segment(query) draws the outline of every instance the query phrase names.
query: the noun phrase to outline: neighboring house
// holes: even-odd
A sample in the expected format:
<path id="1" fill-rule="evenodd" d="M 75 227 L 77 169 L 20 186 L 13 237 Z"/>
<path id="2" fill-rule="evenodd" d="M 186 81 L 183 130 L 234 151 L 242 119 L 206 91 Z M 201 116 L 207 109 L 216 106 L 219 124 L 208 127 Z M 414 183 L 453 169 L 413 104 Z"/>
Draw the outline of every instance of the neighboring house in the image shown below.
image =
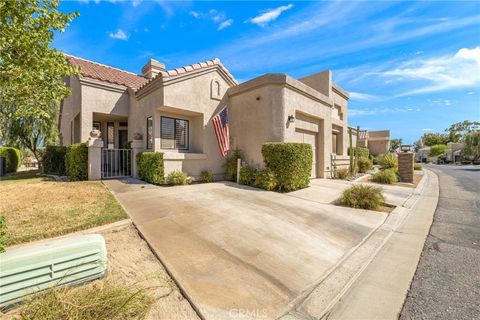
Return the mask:
<path id="1" fill-rule="evenodd" d="M 211 119 L 227 105 L 229 113 L 230 141 L 231 149 L 239 148 L 244 152 L 247 163 L 257 166 L 263 166 L 261 147 L 264 142 L 271 141 L 305 142 L 311 144 L 314 151 L 312 177 L 326 177 L 330 170 L 330 157 L 332 153 L 346 156 L 347 146 L 347 110 L 348 94 L 332 82 L 331 71 L 324 71 L 298 80 L 283 74 L 267 74 L 243 83 L 239 84 L 218 59 L 208 61 L 166 71 L 164 65 L 152 58 L 142 69 L 142 76 L 83 59 L 67 55 L 68 62 L 80 68 L 80 75 L 67 78 L 67 84 L 73 91 L 62 103 L 59 127 L 65 145 L 87 141 L 92 129 L 99 129 L 106 149 L 124 148 L 136 136 L 142 136 L 146 150 L 164 152 L 166 175 L 173 170 L 182 170 L 195 177 L 203 170 L 208 170 L 221 177 L 224 172 L 223 166 L 225 159 L 221 156 Z"/>
<path id="2" fill-rule="evenodd" d="M 448 163 L 452 163 L 461 162 L 462 160 L 461 152 L 464 146 L 463 143 L 455 143 L 451 142 L 447 144 L 447 148 L 445 151 L 445 161 Z"/>
<path id="3" fill-rule="evenodd" d="M 417 150 L 416 155 L 416 161 L 419 162 L 426 162 L 427 160 L 430 149 L 430 147 L 426 146 L 428 147 L 424 147 Z"/>
<path id="4" fill-rule="evenodd" d="M 359 137 L 359 146 L 368 148 L 370 153 L 374 156 L 377 156 L 383 154 L 388 154 L 390 151 L 390 130 L 385 130 L 373 131 L 361 130 Z"/>

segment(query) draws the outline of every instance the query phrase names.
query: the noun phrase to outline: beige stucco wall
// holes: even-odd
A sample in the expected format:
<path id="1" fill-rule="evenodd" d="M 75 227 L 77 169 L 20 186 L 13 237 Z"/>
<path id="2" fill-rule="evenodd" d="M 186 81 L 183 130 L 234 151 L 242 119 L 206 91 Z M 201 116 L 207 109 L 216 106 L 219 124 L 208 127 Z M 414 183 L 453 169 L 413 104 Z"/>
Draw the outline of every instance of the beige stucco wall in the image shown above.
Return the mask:
<path id="1" fill-rule="evenodd" d="M 90 135 L 92 129 L 93 113 L 98 113 L 111 115 L 129 117 L 129 95 L 126 87 L 110 84 L 106 85 L 104 82 L 100 82 L 92 79 L 82 79 L 81 100 L 81 115 L 80 119 L 81 123 L 81 132 L 80 136 L 81 142 L 87 141 Z"/>
<path id="2" fill-rule="evenodd" d="M 62 138 L 62 143 L 67 146 L 71 144 L 71 128 L 72 120 L 78 115 L 80 111 L 81 101 L 81 86 L 78 77 L 72 75 L 66 82 L 70 88 L 71 94 L 62 101 L 62 105 L 59 130 L 61 134 Z"/>
<path id="3" fill-rule="evenodd" d="M 154 116 L 153 132 L 154 136 L 154 150 L 165 153 L 165 170 L 166 174 L 174 170 L 181 170 L 197 178 L 202 170 L 208 170 L 219 177 L 223 175 L 224 171 L 223 165 L 225 160 L 220 154 L 211 119 L 215 115 L 227 104 L 226 91 L 232 84 L 216 67 L 193 73 L 178 79 L 169 80 L 162 83 L 154 84 L 157 88 L 147 93 L 140 93 L 135 103 L 137 111 L 129 113 L 132 131 L 145 130 L 146 117 L 151 114 Z M 189 150 L 183 150 L 161 149 L 160 122 L 162 116 L 184 119 L 189 121 Z M 212 82 L 220 83 L 220 93 L 217 86 L 216 94 L 212 96 Z M 147 135 L 143 134 L 145 140 Z"/>
<path id="4" fill-rule="evenodd" d="M 330 167 L 330 155 L 332 151 L 332 136 L 333 124 L 340 131 L 342 139 L 340 145 L 342 153 L 346 154 L 346 117 L 347 99 L 339 97 L 328 97 L 302 82 L 283 74 L 270 74 L 249 81 L 229 90 L 231 122 L 231 136 L 235 147 L 244 151 L 247 163 L 259 167 L 263 166 L 263 158 L 261 154 L 262 143 L 283 141 L 290 142 L 302 142 L 306 141 L 304 133 L 310 135 L 316 135 L 316 158 L 317 170 L 316 176 L 325 177 L 329 175 Z M 332 121 L 332 108 L 335 103 L 345 111 L 342 120 L 338 119 Z M 296 118 L 294 123 L 286 123 L 290 114 Z M 309 142 L 314 141 L 310 138 Z"/>

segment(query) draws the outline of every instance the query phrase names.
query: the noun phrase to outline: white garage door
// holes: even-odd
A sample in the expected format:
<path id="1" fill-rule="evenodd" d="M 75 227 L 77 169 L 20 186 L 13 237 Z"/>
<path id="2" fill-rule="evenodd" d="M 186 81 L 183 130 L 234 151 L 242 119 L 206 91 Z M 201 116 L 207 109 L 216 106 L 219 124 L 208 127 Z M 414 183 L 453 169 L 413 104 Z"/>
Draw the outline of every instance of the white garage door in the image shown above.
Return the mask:
<path id="1" fill-rule="evenodd" d="M 298 142 L 302 142 L 310 144 L 312 146 L 313 158 L 312 165 L 311 178 L 316 178 L 317 176 L 317 153 L 316 149 L 317 143 L 317 134 L 318 133 L 299 129 L 296 129 L 295 136 L 296 134 L 296 139 Z"/>

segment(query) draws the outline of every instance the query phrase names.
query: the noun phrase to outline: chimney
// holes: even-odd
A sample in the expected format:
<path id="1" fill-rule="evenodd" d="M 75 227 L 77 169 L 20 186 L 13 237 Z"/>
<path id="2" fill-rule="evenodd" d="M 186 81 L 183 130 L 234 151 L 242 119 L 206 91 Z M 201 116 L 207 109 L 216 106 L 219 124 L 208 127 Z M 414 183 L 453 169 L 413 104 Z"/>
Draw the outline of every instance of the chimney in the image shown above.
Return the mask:
<path id="1" fill-rule="evenodd" d="M 150 79 L 154 78 L 156 75 L 162 71 L 165 71 L 165 65 L 154 59 L 151 59 L 143 66 L 142 71 L 142 75 L 147 78 Z"/>

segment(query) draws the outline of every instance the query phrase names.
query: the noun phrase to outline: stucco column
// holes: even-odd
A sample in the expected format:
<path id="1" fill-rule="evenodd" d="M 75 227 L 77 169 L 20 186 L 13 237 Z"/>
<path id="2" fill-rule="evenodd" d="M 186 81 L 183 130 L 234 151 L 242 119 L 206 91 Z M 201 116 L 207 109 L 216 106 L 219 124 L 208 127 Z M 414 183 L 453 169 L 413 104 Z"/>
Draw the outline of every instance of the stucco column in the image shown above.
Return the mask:
<path id="1" fill-rule="evenodd" d="M 87 140 L 88 152 L 88 180 L 101 180 L 101 165 L 102 149 L 104 145 L 103 140 L 98 137 L 91 137 Z"/>
<path id="2" fill-rule="evenodd" d="M 398 154 L 398 165 L 399 163 L 398 173 L 400 177 L 400 180 L 403 182 L 413 183 L 414 165 L 414 153 L 410 152 L 402 152 Z"/>
<path id="3" fill-rule="evenodd" d="M 132 177 L 134 178 L 138 178 L 138 171 L 137 164 L 136 160 L 137 154 L 143 152 L 145 148 L 145 145 L 143 140 L 134 140 L 131 142 L 132 156 Z"/>

